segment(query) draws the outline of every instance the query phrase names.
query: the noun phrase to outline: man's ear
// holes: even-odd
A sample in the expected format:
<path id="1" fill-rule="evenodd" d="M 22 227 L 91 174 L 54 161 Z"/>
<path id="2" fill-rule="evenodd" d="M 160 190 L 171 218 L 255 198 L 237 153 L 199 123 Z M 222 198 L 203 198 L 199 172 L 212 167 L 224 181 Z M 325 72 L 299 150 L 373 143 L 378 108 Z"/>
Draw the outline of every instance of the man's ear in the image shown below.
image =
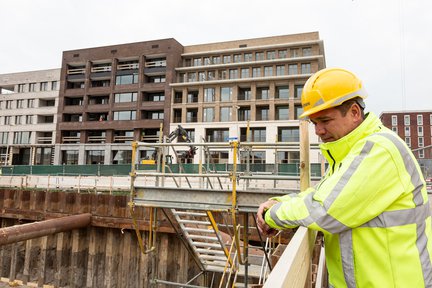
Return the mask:
<path id="1" fill-rule="evenodd" d="M 350 112 L 352 117 L 355 122 L 362 122 L 363 118 L 362 117 L 362 111 L 360 105 L 356 103 L 354 103 L 351 107 Z"/>

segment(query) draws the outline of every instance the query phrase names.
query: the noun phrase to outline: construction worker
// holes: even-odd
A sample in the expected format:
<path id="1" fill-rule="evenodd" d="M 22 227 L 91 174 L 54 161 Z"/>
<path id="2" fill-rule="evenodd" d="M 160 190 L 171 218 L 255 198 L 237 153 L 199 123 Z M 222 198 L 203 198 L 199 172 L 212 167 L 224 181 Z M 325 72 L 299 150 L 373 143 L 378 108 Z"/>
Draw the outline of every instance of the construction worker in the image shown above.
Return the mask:
<path id="1" fill-rule="evenodd" d="M 367 96 L 360 79 L 349 71 L 337 68 L 328 68 L 317 72 L 309 78 L 304 87 L 301 99 L 303 110 L 301 118 L 308 118 L 315 125 L 315 132 L 323 142 L 320 147 L 329 164 L 326 174 L 318 184 L 298 194 L 292 194 L 273 198 L 260 205 L 257 215 L 259 230 L 270 237 L 278 230 L 302 226 L 323 232 L 330 287 L 417 287 L 432 287 L 432 246 L 431 215 L 425 183 L 417 161 L 405 143 L 394 133 L 385 127 L 373 113 L 364 113 L 365 106 L 363 100 Z"/>

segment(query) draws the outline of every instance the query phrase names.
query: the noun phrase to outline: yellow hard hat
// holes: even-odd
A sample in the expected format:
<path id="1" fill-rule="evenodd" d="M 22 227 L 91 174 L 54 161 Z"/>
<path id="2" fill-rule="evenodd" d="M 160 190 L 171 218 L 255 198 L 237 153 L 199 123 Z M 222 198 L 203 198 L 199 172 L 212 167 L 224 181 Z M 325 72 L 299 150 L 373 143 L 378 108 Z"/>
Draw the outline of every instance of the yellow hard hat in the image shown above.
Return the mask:
<path id="1" fill-rule="evenodd" d="M 344 69 L 338 68 L 326 68 L 315 73 L 308 79 L 304 86 L 301 97 L 301 101 L 304 112 L 298 117 L 303 118 L 320 111 L 341 105 L 343 102 L 356 97 L 366 98 L 367 94 L 363 88 L 362 81 L 353 73 Z"/>

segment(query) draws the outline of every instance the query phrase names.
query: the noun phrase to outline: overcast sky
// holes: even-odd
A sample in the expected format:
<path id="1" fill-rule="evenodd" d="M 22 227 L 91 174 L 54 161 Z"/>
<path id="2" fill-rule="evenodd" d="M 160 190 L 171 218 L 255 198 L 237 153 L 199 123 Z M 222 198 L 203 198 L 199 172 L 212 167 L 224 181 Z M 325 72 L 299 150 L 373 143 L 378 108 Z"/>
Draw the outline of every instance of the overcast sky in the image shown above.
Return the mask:
<path id="1" fill-rule="evenodd" d="M 352 70 L 362 79 L 369 94 L 367 109 L 378 114 L 384 111 L 407 110 L 432 110 L 432 0 L 270 0 L 266 1 L 248 0 L 47 0 L 0 0 L 0 74 L 60 68 L 62 51 L 167 38 L 174 38 L 182 44 L 187 45 L 318 31 L 324 44 L 327 67 L 342 67 Z"/>

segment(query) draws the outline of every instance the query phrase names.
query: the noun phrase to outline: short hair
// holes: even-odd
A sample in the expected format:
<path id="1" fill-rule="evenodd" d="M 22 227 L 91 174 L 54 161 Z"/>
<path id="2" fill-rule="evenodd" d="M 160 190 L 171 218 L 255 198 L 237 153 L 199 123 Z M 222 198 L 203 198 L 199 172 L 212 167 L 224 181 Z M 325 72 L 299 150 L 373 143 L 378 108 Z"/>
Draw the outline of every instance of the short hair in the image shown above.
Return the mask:
<path id="1" fill-rule="evenodd" d="M 343 102 L 341 105 L 334 107 L 341 112 L 342 116 L 346 116 L 347 113 L 349 109 L 352 105 L 356 104 L 360 107 L 362 119 L 363 118 L 364 120 L 365 116 L 364 114 L 365 104 L 362 98 L 360 97 L 356 97 Z"/>

